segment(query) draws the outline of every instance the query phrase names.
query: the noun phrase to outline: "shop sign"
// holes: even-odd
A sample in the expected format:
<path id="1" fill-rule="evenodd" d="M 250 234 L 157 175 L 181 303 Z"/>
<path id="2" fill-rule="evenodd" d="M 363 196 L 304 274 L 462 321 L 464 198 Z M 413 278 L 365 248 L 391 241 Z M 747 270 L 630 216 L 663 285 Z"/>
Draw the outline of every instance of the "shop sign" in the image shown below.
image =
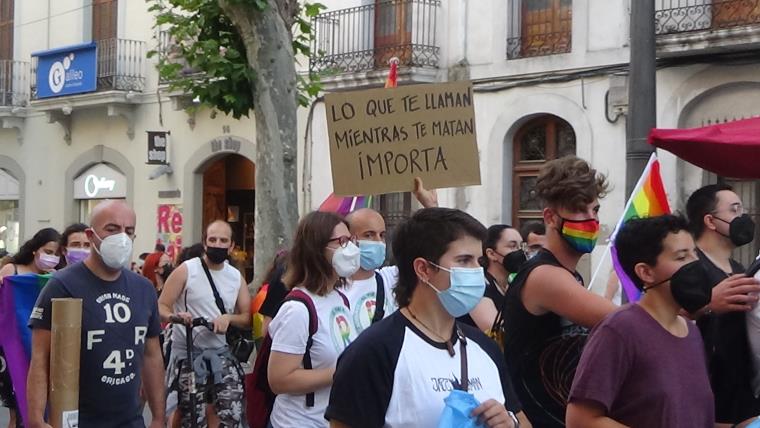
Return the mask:
<path id="1" fill-rule="evenodd" d="M 161 165 L 169 163 L 167 159 L 168 140 L 168 132 L 162 131 L 156 131 L 154 132 L 148 131 L 148 141 L 147 164 Z"/>
<path id="2" fill-rule="evenodd" d="M 76 178 L 74 184 L 74 195 L 75 199 L 95 199 L 118 198 L 126 198 L 126 177 L 116 170 L 105 164 L 101 163 L 95 165 Z"/>
<path id="3" fill-rule="evenodd" d="M 183 219 L 182 206 L 179 204 L 159 204 L 157 211 L 157 236 L 156 243 L 160 243 L 164 245 L 168 256 L 174 261 L 182 248 L 182 239 L 181 235 L 183 228 Z"/>
<path id="4" fill-rule="evenodd" d="M 96 91 L 97 87 L 97 48 L 95 43 L 88 43 L 33 53 L 32 56 L 38 59 L 36 77 L 38 99 Z"/>

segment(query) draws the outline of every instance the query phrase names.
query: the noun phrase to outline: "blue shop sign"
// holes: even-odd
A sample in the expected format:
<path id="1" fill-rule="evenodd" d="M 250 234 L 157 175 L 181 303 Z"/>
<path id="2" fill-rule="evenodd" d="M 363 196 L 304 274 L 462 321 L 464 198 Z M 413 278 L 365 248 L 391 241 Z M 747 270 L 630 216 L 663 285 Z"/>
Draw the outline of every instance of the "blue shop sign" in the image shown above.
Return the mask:
<path id="1" fill-rule="evenodd" d="M 52 50 L 37 52 L 31 55 L 38 58 L 36 78 L 38 99 L 96 91 L 97 87 L 97 51 L 95 42 L 65 47 Z"/>

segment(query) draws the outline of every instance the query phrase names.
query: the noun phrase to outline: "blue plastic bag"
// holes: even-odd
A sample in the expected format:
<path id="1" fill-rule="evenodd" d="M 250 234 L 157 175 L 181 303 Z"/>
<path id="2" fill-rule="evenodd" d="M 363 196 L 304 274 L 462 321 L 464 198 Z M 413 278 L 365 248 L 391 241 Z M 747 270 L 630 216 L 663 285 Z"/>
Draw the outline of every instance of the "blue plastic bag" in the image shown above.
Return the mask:
<path id="1" fill-rule="evenodd" d="M 478 407 L 480 403 L 473 395 L 467 392 L 454 389 L 444 400 L 445 406 L 438 423 L 438 428 L 474 428 L 484 426 L 478 423 L 477 418 L 471 416 L 472 411 Z"/>

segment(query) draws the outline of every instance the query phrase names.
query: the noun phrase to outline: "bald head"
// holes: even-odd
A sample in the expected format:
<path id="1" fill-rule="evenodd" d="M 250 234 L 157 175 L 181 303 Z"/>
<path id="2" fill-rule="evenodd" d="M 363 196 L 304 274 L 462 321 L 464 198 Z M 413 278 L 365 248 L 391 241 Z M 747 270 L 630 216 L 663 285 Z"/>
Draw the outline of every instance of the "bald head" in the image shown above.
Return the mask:
<path id="1" fill-rule="evenodd" d="M 204 241 L 205 246 L 229 248 L 233 244 L 232 237 L 232 229 L 229 223 L 223 220 L 215 220 L 206 227 Z"/>
<path id="2" fill-rule="evenodd" d="M 362 208 L 351 213 L 346 217 L 349 227 L 350 233 L 355 236 L 360 240 L 364 240 L 385 241 L 386 226 L 383 217 L 375 210 L 368 208 Z"/>
<path id="3" fill-rule="evenodd" d="M 101 236 L 124 232 L 131 236 L 134 235 L 136 220 L 135 211 L 122 200 L 106 200 L 96 205 L 91 212 L 90 221 L 90 227 Z"/>

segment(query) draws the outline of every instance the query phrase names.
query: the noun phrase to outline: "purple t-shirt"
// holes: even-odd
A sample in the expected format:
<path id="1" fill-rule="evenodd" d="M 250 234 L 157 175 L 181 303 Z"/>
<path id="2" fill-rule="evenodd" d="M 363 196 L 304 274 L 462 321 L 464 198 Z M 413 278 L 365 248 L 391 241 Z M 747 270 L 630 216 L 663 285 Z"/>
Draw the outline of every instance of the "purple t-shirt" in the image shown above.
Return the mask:
<path id="1" fill-rule="evenodd" d="M 689 331 L 685 338 L 676 337 L 666 330 L 639 305 L 633 304 L 624 307 L 610 315 L 593 330 L 581 357 L 571 390 L 569 401 L 588 400 L 598 403 L 604 408 L 608 417 L 631 427 L 664 427 L 675 428 L 712 427 L 715 423 L 713 395 L 708 378 L 703 347 L 700 332 L 692 322 L 687 322 Z"/>

